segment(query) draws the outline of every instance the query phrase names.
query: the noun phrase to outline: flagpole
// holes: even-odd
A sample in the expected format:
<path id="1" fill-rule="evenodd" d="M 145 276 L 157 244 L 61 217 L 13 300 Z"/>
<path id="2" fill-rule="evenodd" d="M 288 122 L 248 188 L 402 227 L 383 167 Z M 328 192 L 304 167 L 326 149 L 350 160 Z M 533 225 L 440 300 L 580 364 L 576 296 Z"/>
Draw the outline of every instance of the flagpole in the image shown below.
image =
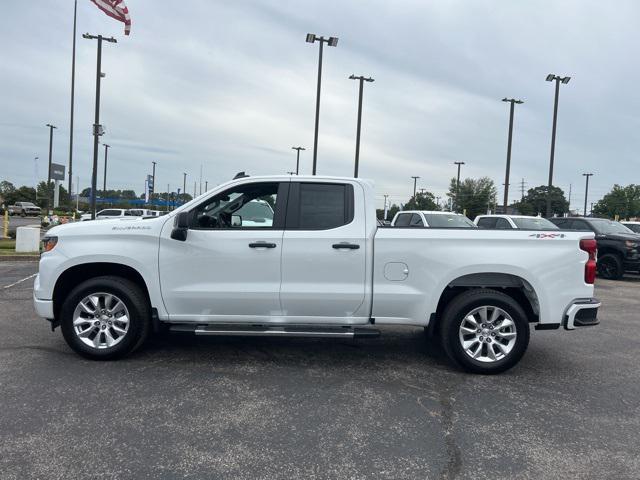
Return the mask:
<path id="1" fill-rule="evenodd" d="M 75 70 L 76 48 L 76 30 L 77 8 L 77 0 L 75 0 L 74 3 L 73 37 L 72 64 L 71 87 L 70 123 L 69 157 L 69 167 L 68 172 L 69 184 L 69 196 L 72 192 L 72 176 L 73 172 L 72 168 L 73 164 L 73 140 L 74 118 L 74 102 L 75 80 Z"/>

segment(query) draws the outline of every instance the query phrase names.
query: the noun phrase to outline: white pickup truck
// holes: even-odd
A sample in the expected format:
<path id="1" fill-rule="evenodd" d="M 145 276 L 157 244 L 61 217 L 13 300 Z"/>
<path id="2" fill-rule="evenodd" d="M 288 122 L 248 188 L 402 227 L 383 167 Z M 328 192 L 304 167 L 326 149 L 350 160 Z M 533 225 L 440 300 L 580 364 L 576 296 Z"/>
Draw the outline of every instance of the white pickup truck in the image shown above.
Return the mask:
<path id="1" fill-rule="evenodd" d="M 450 359 L 469 372 L 500 373 L 517 363 L 527 348 L 532 323 L 536 329 L 571 329 L 597 324 L 598 301 L 594 297 L 596 245 L 592 232 L 415 228 L 378 228 L 372 182 L 354 178 L 272 176 L 239 178 L 210 191 L 163 217 L 144 219 L 118 219 L 53 227 L 47 234 L 33 293 L 36 312 L 61 330 L 71 349 L 92 359 L 112 359 L 126 355 L 142 344 L 150 332 L 163 329 L 206 335 L 312 336 L 317 337 L 355 338 L 379 335 L 378 325 L 423 326 L 429 334 L 439 336 Z M 253 210 L 256 200 L 273 208 L 263 208 L 271 218 L 260 221 Z M 253 212 L 249 221 L 242 222 L 247 204 Z"/>

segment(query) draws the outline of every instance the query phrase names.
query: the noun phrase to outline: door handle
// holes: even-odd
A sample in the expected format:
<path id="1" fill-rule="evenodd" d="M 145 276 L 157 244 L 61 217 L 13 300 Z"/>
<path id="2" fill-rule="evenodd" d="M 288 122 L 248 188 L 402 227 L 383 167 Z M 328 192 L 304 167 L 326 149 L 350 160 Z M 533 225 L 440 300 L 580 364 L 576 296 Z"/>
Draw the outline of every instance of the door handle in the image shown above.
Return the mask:
<path id="1" fill-rule="evenodd" d="M 353 250 L 358 249 L 361 247 L 357 244 L 353 244 L 345 242 L 341 243 L 334 244 L 331 246 L 335 249 L 349 249 Z"/>
<path id="2" fill-rule="evenodd" d="M 261 242 L 256 242 L 248 244 L 250 248 L 276 248 L 276 244 L 275 243 Z"/>

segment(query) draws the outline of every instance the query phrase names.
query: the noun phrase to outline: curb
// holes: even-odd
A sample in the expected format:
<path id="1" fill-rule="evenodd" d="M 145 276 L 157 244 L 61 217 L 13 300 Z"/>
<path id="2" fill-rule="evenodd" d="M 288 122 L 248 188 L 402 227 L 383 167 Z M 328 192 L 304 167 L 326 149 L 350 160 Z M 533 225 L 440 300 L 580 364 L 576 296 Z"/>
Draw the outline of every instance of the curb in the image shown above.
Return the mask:
<path id="1" fill-rule="evenodd" d="M 29 262 L 38 262 L 41 256 L 38 255 L 0 255 L 0 262 L 18 261 Z"/>

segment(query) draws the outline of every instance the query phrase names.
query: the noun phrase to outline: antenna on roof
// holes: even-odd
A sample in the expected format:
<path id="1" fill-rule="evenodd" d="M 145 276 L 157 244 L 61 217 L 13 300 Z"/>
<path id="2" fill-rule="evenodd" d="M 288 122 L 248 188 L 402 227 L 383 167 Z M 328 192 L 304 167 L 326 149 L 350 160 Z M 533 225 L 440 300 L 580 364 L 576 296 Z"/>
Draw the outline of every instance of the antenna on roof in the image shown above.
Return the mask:
<path id="1" fill-rule="evenodd" d="M 233 180 L 241 178 L 245 178 L 250 176 L 243 171 L 242 172 L 238 172 L 233 178 Z"/>

